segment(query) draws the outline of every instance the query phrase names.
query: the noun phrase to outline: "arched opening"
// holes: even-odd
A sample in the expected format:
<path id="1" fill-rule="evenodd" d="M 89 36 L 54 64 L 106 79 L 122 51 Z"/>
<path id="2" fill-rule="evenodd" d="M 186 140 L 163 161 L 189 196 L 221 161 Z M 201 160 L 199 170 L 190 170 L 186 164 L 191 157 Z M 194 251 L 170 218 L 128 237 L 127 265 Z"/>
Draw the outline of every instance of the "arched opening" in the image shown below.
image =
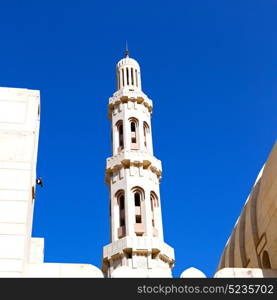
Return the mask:
<path id="1" fill-rule="evenodd" d="M 117 144 L 118 142 L 118 152 L 120 152 L 123 148 L 124 150 L 124 142 L 123 127 L 123 123 L 120 119 L 120 121 L 118 121 L 116 125 L 117 129 L 117 133 L 118 139 Z"/>
<path id="2" fill-rule="evenodd" d="M 130 118 L 132 119 L 129 119 L 130 123 L 131 137 L 131 148 L 132 150 L 136 150 L 139 149 L 138 144 L 138 120 L 134 118 Z"/>
<path id="3" fill-rule="evenodd" d="M 144 140 L 144 144 L 145 148 L 147 148 L 149 143 L 149 141 L 148 143 L 150 130 L 148 123 L 147 125 L 147 122 L 144 121 L 143 124 Z"/>
<path id="4" fill-rule="evenodd" d="M 134 85 L 134 79 L 133 68 L 131 68 L 131 84 Z"/>
<path id="5" fill-rule="evenodd" d="M 271 269 L 271 265 L 269 255 L 267 251 L 266 250 L 263 252 L 262 259 L 262 264 L 264 269 Z"/>
<path id="6" fill-rule="evenodd" d="M 144 213 L 144 192 L 141 188 L 137 187 L 136 187 L 132 189 L 134 199 L 135 213 L 135 233 L 137 236 L 141 236 L 143 235 L 145 230 L 144 227 L 145 218 Z"/>
<path id="7" fill-rule="evenodd" d="M 141 214 L 141 199 L 139 191 L 138 193 L 137 191 L 134 195 L 135 204 L 136 216 L 136 221 L 137 225 L 138 223 L 142 223 Z"/>
<path id="8" fill-rule="evenodd" d="M 123 139 L 123 124 L 120 124 L 119 127 L 119 147 L 123 149 L 124 144 Z"/>
<path id="9" fill-rule="evenodd" d="M 159 203 L 158 198 L 155 192 L 151 191 L 150 196 L 151 206 L 152 218 L 152 222 L 153 236 L 158 236 L 157 224 L 158 220 L 158 211 Z"/>
<path id="10" fill-rule="evenodd" d="M 132 121 L 131 124 L 131 132 L 134 132 L 135 134 L 136 130 L 136 126 L 134 121 Z M 134 137 L 134 143 L 136 138 L 137 137 Z"/>
<path id="11" fill-rule="evenodd" d="M 122 69 L 122 87 L 126 86 L 125 85 L 124 74 L 124 69 Z"/>
<path id="12" fill-rule="evenodd" d="M 126 235 L 125 222 L 125 202 L 124 191 L 120 190 L 122 191 L 117 192 L 116 195 L 117 202 L 118 208 L 119 223 L 118 232 L 118 238 L 121 238 L 125 236 Z"/>
<path id="13" fill-rule="evenodd" d="M 127 85 L 129 85 L 129 68 L 126 68 L 127 81 Z"/>
<path id="14" fill-rule="evenodd" d="M 123 193 L 121 196 L 120 194 L 119 200 L 118 198 L 120 213 L 120 226 L 125 226 L 125 213 L 124 215 L 125 207 L 125 203 L 124 203 L 125 201 Z"/>
<path id="15" fill-rule="evenodd" d="M 135 71 L 135 77 L 136 85 L 138 88 L 138 74 L 136 69 Z"/>

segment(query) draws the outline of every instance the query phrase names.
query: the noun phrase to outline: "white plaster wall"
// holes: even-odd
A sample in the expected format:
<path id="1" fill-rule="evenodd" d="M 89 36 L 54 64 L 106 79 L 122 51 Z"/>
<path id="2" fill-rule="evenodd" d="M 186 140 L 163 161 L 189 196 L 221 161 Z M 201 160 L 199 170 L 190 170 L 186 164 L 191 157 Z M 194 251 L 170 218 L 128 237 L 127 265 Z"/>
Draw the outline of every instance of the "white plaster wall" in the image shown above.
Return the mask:
<path id="1" fill-rule="evenodd" d="M 111 274 L 111 278 L 171 278 L 172 276 L 171 271 L 170 269 L 158 268 L 153 269 L 137 268 L 137 269 L 129 267 L 123 266 L 122 266 L 114 270 Z"/>
<path id="2" fill-rule="evenodd" d="M 0 88 L 0 191 L 0 277 L 12 277 L 22 275 L 27 263 L 31 241 L 31 237 L 33 210 L 34 201 L 32 195 L 32 185 L 35 189 L 37 151 L 39 127 L 39 114 L 40 96 L 39 91 L 33 90 L 9 88 Z"/>
<path id="3" fill-rule="evenodd" d="M 24 277 L 28 277 L 55 278 L 63 278 L 70 277 L 74 278 L 79 277 L 86 278 L 84 277 L 95 278 L 103 278 L 103 274 L 100 269 L 92 265 L 86 264 L 74 264 L 52 263 L 45 263 L 41 264 L 32 263 L 28 265 Z"/>
<path id="4" fill-rule="evenodd" d="M 44 259 L 44 238 L 36 238 L 32 237 L 31 239 L 30 254 L 29 259 L 29 263 L 43 263 Z"/>

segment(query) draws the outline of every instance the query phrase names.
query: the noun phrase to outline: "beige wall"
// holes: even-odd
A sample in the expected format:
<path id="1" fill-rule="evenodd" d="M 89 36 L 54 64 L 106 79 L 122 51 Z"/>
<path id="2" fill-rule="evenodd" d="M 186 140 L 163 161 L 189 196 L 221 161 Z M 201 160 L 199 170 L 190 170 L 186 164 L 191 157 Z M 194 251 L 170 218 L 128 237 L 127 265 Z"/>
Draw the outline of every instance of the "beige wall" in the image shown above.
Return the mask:
<path id="1" fill-rule="evenodd" d="M 218 269 L 219 270 L 226 267 L 233 268 L 250 268 L 277 269 L 277 144 L 276 142 L 264 166 L 260 172 L 246 202 L 238 220 L 222 254 Z"/>

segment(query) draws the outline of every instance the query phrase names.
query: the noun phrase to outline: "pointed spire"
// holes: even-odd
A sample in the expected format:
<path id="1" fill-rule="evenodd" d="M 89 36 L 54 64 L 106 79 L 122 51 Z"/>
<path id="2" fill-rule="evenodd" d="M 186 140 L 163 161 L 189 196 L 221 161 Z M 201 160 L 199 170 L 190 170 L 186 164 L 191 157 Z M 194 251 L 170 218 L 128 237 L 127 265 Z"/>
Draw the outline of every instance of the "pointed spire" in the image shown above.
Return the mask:
<path id="1" fill-rule="evenodd" d="M 126 40 L 126 48 L 125 53 L 125 57 L 129 57 L 129 55 L 128 44 Z"/>

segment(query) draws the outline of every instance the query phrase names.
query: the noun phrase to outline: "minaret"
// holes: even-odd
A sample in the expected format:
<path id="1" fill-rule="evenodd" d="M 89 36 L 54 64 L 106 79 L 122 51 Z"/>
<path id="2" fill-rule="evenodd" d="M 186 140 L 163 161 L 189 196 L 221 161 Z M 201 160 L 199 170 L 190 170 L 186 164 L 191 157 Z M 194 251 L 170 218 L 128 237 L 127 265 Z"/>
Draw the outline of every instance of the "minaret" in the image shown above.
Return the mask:
<path id="1" fill-rule="evenodd" d="M 107 277 L 172 277 L 171 271 L 174 264 L 174 250 L 164 242 L 162 220 L 160 192 L 159 187 L 162 172 L 161 161 L 153 156 L 152 134 L 151 127 L 152 101 L 142 92 L 140 67 L 136 60 L 130 58 L 127 46 L 125 58 L 119 61 L 116 67 L 116 80 L 117 90 L 109 100 L 108 111 L 108 117 L 111 121 L 112 131 L 112 157 L 108 158 L 106 164 L 106 182 L 109 187 L 110 197 L 110 219 L 111 243 L 105 246 L 103 250 L 103 265 L 102 270 Z"/>

